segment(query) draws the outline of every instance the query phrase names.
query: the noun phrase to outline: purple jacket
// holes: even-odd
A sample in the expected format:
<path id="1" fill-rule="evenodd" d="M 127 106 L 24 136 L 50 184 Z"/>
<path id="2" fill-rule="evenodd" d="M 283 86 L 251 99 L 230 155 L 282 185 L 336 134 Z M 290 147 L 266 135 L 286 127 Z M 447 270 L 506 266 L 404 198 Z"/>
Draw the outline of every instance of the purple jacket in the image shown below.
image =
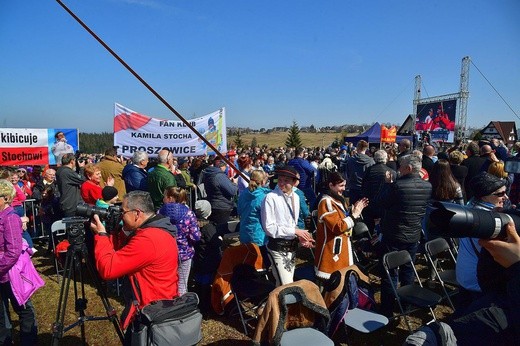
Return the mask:
<path id="1" fill-rule="evenodd" d="M 15 265 L 22 250 L 22 224 L 21 219 L 14 211 L 10 206 L 0 212 L 0 284 L 9 281 L 8 271 L 9 271 L 11 267 Z"/>
<path id="2" fill-rule="evenodd" d="M 176 239 L 179 253 L 179 257 L 181 261 L 185 261 L 194 257 L 194 244 L 201 239 L 201 234 L 196 217 L 192 210 L 185 205 L 180 203 L 165 203 L 160 209 L 158 213 L 169 218 L 171 223 L 177 227 L 177 235 Z"/>

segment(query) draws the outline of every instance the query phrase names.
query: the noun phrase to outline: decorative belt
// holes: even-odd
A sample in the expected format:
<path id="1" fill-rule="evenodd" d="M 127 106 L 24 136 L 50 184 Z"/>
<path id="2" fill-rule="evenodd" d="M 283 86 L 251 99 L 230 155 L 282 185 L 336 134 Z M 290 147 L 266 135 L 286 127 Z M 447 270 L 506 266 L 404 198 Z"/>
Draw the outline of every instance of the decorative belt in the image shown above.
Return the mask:
<path id="1" fill-rule="evenodd" d="M 297 250 L 299 241 L 297 237 L 293 239 L 287 240 L 289 239 L 277 238 L 272 238 L 268 237 L 269 240 L 267 246 L 270 250 L 284 252 L 293 252 Z"/>

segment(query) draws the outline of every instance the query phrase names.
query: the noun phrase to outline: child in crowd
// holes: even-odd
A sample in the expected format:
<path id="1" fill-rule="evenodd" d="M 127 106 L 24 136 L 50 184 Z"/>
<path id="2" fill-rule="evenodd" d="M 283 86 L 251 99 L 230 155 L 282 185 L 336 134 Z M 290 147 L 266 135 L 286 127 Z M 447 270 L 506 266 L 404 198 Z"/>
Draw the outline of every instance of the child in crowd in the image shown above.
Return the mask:
<path id="1" fill-rule="evenodd" d="M 221 255 L 222 237 L 217 231 L 216 224 L 208 219 L 212 212 L 211 205 L 207 200 L 199 200 L 195 202 L 195 213 L 198 219 L 198 224 L 200 229 L 201 235 L 200 241 L 195 244 L 195 255 L 193 259 L 193 264 L 195 291 L 198 294 L 200 302 L 199 307 L 203 313 L 209 312 L 211 309 L 210 296 L 211 298 L 211 285 L 221 260 Z"/>
<path id="2" fill-rule="evenodd" d="M 163 215 L 170 218 L 171 223 L 177 227 L 177 242 L 179 253 L 179 266 L 178 270 L 179 278 L 179 282 L 178 287 L 180 296 L 187 292 L 187 286 L 191 265 L 192 258 L 194 257 L 194 244 L 200 240 L 201 235 L 196 216 L 190 208 L 185 204 L 187 200 L 187 195 L 186 190 L 172 186 L 165 189 L 163 202 L 165 204 L 159 209 L 159 214 Z"/>
<path id="3" fill-rule="evenodd" d="M 115 187 L 111 186 L 105 186 L 102 190 L 102 198 L 97 200 L 95 206 L 98 207 L 107 209 L 118 201 L 118 191 Z"/>

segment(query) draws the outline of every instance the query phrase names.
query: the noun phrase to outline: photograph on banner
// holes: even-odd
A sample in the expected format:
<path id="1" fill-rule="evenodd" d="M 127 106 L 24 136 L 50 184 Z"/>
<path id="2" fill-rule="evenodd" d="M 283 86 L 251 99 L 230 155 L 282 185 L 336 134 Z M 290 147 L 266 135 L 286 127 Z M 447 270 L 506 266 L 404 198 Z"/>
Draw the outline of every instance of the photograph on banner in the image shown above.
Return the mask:
<path id="1" fill-rule="evenodd" d="M 189 156 L 198 156 L 214 154 L 213 150 L 185 124 L 179 120 L 168 120 L 151 117 L 138 113 L 128 108 L 116 103 L 114 110 L 114 144 L 118 149 L 118 156 L 131 157 L 135 151 L 145 151 L 152 157 L 156 157 L 162 148 L 168 148 L 176 157 Z M 204 116 L 188 120 L 191 126 L 195 129 L 220 152 L 227 153 L 227 143 L 225 113 L 225 108 L 216 111 Z"/>
<path id="2" fill-rule="evenodd" d="M 53 165 L 56 164 L 61 164 L 61 159 L 65 154 L 70 153 L 75 153 L 79 148 L 78 132 L 77 129 L 48 129 L 49 148 L 52 155 L 49 155 L 49 164 Z"/>
<path id="3" fill-rule="evenodd" d="M 428 132 L 430 136 L 431 141 L 453 142 L 455 129 L 457 105 L 457 98 L 440 101 L 424 103 L 419 103 L 417 107 L 416 132 L 419 136 L 423 136 L 422 132 Z"/>
<path id="4" fill-rule="evenodd" d="M 62 155 L 67 152 L 75 152 L 78 148 L 78 133 L 77 129 L 39 129 L 17 128 L 4 128 L 0 130 L 0 165 L 5 166 L 34 165 L 54 165 L 57 163 L 56 158 L 60 160 Z"/>

